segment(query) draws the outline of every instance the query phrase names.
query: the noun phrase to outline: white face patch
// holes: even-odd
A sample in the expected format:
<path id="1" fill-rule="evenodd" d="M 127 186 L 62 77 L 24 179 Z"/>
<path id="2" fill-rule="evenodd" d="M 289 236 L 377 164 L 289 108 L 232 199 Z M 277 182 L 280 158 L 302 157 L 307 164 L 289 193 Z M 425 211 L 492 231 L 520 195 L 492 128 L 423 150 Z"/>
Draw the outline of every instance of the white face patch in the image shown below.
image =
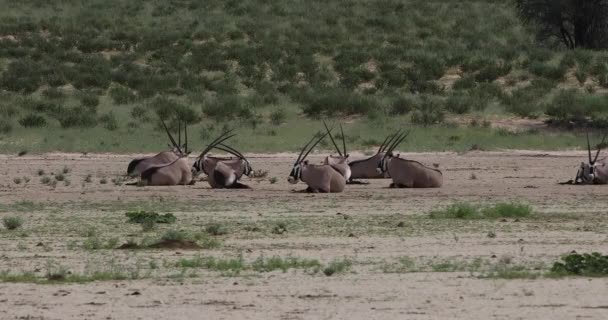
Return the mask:
<path id="1" fill-rule="evenodd" d="M 350 167 L 348 167 L 345 172 L 345 176 L 344 177 L 346 181 L 349 181 L 352 173 Z"/>

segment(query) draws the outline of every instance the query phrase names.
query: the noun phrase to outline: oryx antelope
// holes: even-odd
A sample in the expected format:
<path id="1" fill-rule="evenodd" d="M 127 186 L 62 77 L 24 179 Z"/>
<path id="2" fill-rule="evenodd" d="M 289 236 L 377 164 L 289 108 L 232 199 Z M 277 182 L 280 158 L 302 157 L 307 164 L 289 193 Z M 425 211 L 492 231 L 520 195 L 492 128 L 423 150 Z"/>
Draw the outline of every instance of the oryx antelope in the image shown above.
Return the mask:
<path id="1" fill-rule="evenodd" d="M 347 182 L 350 180 L 351 174 L 351 170 L 348 161 L 349 156 L 346 150 L 346 146 L 344 134 L 343 129 L 341 124 L 340 126 L 342 138 L 343 150 L 341 150 L 336 143 L 327 124 L 323 121 L 324 125 L 329 136 L 338 154 L 337 156 L 331 155 L 328 156 L 324 159 L 323 164 L 328 165 L 339 172 L 343 176 Z"/>
<path id="2" fill-rule="evenodd" d="M 377 179 L 390 178 L 389 172 L 379 173 L 377 170 L 378 162 L 384 157 L 386 153 L 386 149 L 393 141 L 398 135 L 400 131 L 392 135 L 388 135 L 378 149 L 375 155 L 365 159 L 350 161 L 349 164 L 351 171 L 350 183 L 357 183 L 361 184 L 362 182 L 355 181 L 354 179 Z"/>
<path id="3" fill-rule="evenodd" d="M 394 149 L 410 134 L 405 133 L 398 136 L 388 148 L 385 154 L 377 164 L 378 171 L 383 173 L 388 172 L 391 177 L 393 182 L 389 187 L 396 188 L 438 188 L 442 186 L 443 182 L 442 171 L 428 167 L 416 161 L 404 159 L 393 154 Z"/>
<path id="4" fill-rule="evenodd" d="M 315 139 L 317 137 L 314 137 L 304 146 L 295 162 L 287 181 L 292 184 L 296 184 L 300 179 L 308 185 L 306 191 L 311 192 L 334 193 L 338 193 L 344 190 L 346 183 L 345 178 L 337 171 L 329 165 L 317 165 L 309 164 L 306 158 L 318 143 L 324 139 L 327 133 L 316 140 L 312 146 L 308 148 Z"/>
<path id="5" fill-rule="evenodd" d="M 168 135 L 178 152 L 176 154 L 178 158 L 168 163 L 162 164 L 158 164 L 150 166 L 141 173 L 140 180 L 142 184 L 151 186 L 184 185 L 192 183 L 192 174 L 187 159 L 190 152 L 188 151 L 187 134 L 187 127 L 185 127 L 185 141 L 184 150 L 177 144 L 168 130 L 165 126 Z"/>
<path id="6" fill-rule="evenodd" d="M 573 184 L 608 184 L 608 166 L 603 162 L 597 162 L 601 150 L 604 145 L 607 135 L 605 134 L 598 148 L 594 158 L 592 159 L 590 142 L 588 132 L 587 134 L 588 157 L 589 163 L 582 162 L 579 168 L 575 179 Z"/>
<path id="7" fill-rule="evenodd" d="M 242 184 L 238 181 L 243 175 L 249 176 L 253 171 L 249 162 L 240 152 L 229 146 L 222 143 L 235 135 L 227 135 L 232 131 L 228 131 L 221 135 L 208 145 L 194 163 L 191 170 L 194 176 L 198 176 L 202 172 L 208 176 L 208 182 L 212 188 L 250 188 L 246 185 Z M 214 148 L 224 151 L 236 156 L 236 158 L 225 158 L 208 156 L 207 153 Z"/>
<path id="8" fill-rule="evenodd" d="M 135 159 L 130 162 L 127 169 L 127 176 L 134 177 L 140 176 L 140 174 L 149 168 L 159 165 L 170 163 L 180 158 L 181 148 L 185 147 L 181 145 L 181 122 L 178 129 L 179 139 L 177 145 L 171 136 L 170 137 L 172 144 L 169 144 L 170 150 L 161 152 L 151 157 L 144 157 Z M 163 120 L 161 119 L 163 125 L 167 133 L 169 132 L 167 127 Z"/>

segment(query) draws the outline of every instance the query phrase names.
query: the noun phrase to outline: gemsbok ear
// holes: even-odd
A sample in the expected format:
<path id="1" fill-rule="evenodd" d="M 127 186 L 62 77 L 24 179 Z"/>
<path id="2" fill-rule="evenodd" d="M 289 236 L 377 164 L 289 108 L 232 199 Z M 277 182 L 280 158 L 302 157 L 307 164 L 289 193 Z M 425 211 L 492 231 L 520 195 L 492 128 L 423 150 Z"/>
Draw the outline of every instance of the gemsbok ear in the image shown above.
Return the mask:
<path id="1" fill-rule="evenodd" d="M 303 164 L 308 165 L 309 163 L 308 159 L 307 161 L 306 159 L 303 163 Z"/>

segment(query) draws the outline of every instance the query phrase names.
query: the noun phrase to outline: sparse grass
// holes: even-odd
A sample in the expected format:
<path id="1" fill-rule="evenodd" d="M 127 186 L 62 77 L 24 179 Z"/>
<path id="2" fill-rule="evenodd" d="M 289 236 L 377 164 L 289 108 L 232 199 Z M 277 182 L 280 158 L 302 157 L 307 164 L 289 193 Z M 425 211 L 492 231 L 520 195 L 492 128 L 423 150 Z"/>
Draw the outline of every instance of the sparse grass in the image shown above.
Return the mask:
<path id="1" fill-rule="evenodd" d="M 271 231 L 274 234 L 279 234 L 279 235 L 287 232 L 287 223 L 285 222 L 277 222 L 273 227 Z"/>
<path id="2" fill-rule="evenodd" d="M 99 182 L 99 183 L 103 185 L 107 184 L 107 178 L 104 177 L 100 179 Z"/>
<path id="3" fill-rule="evenodd" d="M 486 279 L 535 279 L 544 275 L 539 271 L 531 270 L 529 267 L 518 265 L 498 264 L 490 268 L 491 269 L 486 272 L 479 275 L 479 278 Z"/>
<path id="4" fill-rule="evenodd" d="M 83 181 L 86 183 L 91 183 L 92 181 L 92 174 L 87 174 L 84 179 Z"/>
<path id="5" fill-rule="evenodd" d="M 257 258 L 251 265 L 251 268 L 256 271 L 269 272 L 277 270 L 281 270 L 285 272 L 289 269 L 312 269 L 316 273 L 320 269 L 322 265 L 318 260 L 312 259 L 304 259 L 300 258 L 292 257 L 283 258 L 278 256 L 274 256 L 269 258 L 261 257 Z"/>
<path id="6" fill-rule="evenodd" d="M 21 178 L 17 177 L 13 179 L 13 182 L 18 185 L 21 184 L 22 180 Z"/>
<path id="7" fill-rule="evenodd" d="M 47 185 L 51 183 L 51 178 L 48 176 L 43 176 L 40 181 L 42 184 Z"/>
<path id="8" fill-rule="evenodd" d="M 119 243 L 119 239 L 115 237 L 111 238 L 110 238 L 105 241 L 98 236 L 99 235 L 94 234 L 86 239 L 83 243 L 82 247 L 87 250 L 111 249 L 115 249 Z"/>
<path id="9" fill-rule="evenodd" d="M 125 215 L 128 219 L 128 222 L 133 223 L 143 223 L 148 221 L 152 221 L 156 223 L 161 223 L 170 224 L 176 222 L 176 217 L 171 213 L 161 215 L 156 212 L 150 212 L 142 210 L 137 211 L 130 211 L 125 213 Z"/>
<path id="10" fill-rule="evenodd" d="M 270 184 L 276 184 L 274 183 L 278 182 L 278 178 L 273 176 L 273 178 L 272 176 L 269 180 Z"/>
<path id="11" fill-rule="evenodd" d="M 533 210 L 531 206 L 525 204 L 509 203 L 499 203 L 493 206 L 487 207 L 482 207 L 468 203 L 456 203 L 442 209 L 433 211 L 429 214 L 431 219 L 482 219 L 505 218 L 526 218 L 532 216 Z"/>
<path id="12" fill-rule="evenodd" d="M 19 228 L 23 225 L 24 221 L 22 217 L 18 216 L 7 216 L 9 217 L 5 217 L 1 220 L 4 226 L 7 230 L 14 230 Z"/>

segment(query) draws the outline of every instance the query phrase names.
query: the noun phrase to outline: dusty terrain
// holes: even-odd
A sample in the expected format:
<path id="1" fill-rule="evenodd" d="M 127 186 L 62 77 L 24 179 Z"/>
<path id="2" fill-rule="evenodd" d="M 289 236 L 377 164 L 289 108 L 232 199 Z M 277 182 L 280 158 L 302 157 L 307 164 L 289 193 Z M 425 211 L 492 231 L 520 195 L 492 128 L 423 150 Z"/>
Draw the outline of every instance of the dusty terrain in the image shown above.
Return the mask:
<path id="1" fill-rule="evenodd" d="M 492 276 L 494 270 L 521 267 L 534 276 L 547 270 L 561 255 L 571 252 L 608 252 L 606 229 L 607 187 L 559 186 L 557 182 L 572 179 L 584 152 L 508 152 L 402 154 L 444 170 L 444 188 L 431 190 L 388 190 L 389 180 L 375 180 L 369 185 L 349 185 L 343 194 L 304 194 L 291 191 L 305 189 L 305 184 L 289 185 L 286 180 L 294 155 L 250 155 L 253 168 L 268 171 L 266 178 L 244 179 L 254 190 L 211 190 L 204 181 L 187 187 L 137 187 L 111 182 L 125 171 L 128 160 L 137 155 L 104 155 L 57 154 L 14 156 L 0 156 L 2 178 L 0 182 L 0 218 L 19 214 L 25 219 L 22 228 L 10 231 L 0 227 L 0 271 L 6 281 L 10 275 L 31 275 L 15 283 L 0 281 L 0 319 L 327 319 L 605 319 L 608 314 L 608 281 L 604 278 L 568 278 Z M 212 258 L 241 260 L 246 266 L 263 257 L 311 259 L 325 267 L 336 261 L 348 261 L 351 267 L 327 277 L 322 270 L 294 268 L 269 272 L 244 268 L 238 272 L 180 265 L 180 259 Z M 450 220 L 429 218 L 428 212 L 459 201 L 487 205 L 511 200 L 532 205 L 535 217 L 519 219 Z M 124 250 L 111 249 L 128 241 L 144 242 L 171 229 L 203 234 L 210 224 L 221 224 L 224 234 L 203 236 L 199 241 L 216 243 L 199 250 L 166 249 Z M 140 225 L 127 223 L 125 212 L 138 209 L 175 214 L 177 221 L 174 225 L 157 225 L 153 231 L 144 232 Z M 89 275 L 98 270 L 125 275 L 129 280 L 98 279 L 92 282 L 33 284 L 59 269 L 68 274 Z M 43 175 L 52 179 L 66 167 L 68 172 L 54 187 L 40 183 Z M 101 248 L 91 248 L 92 238 L 101 242 Z"/>

